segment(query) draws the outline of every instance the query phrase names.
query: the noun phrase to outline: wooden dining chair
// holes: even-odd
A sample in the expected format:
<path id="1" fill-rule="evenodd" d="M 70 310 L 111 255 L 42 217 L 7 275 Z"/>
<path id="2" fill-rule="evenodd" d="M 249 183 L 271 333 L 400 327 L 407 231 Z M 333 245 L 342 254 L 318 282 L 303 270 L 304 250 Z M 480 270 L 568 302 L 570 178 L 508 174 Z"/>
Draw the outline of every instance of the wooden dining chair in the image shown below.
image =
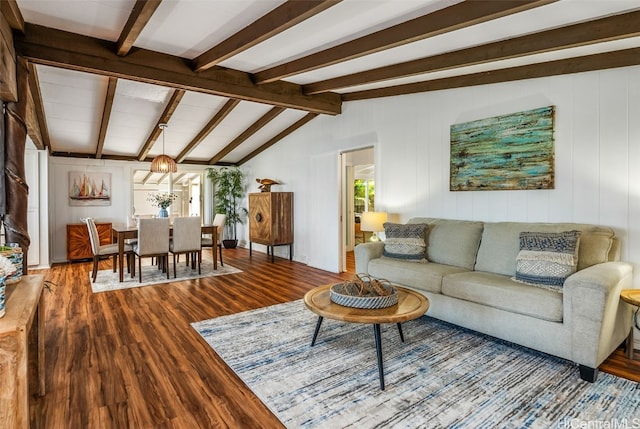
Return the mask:
<path id="1" fill-rule="evenodd" d="M 140 219 L 138 229 L 138 241 L 133 247 L 133 254 L 138 257 L 139 281 L 142 282 L 142 267 L 141 262 L 143 257 L 158 258 L 159 264 L 161 263 L 164 271 L 169 279 L 168 261 L 169 245 L 169 218 L 157 218 L 153 219 Z"/>
<path id="2" fill-rule="evenodd" d="M 217 213 L 214 218 L 213 225 L 217 227 L 217 246 L 219 250 L 219 258 L 221 266 L 224 266 L 223 262 L 222 253 L 222 243 L 224 227 L 226 219 L 226 215 Z M 213 239 L 208 237 L 202 237 L 201 242 L 201 247 L 211 247 L 212 249 L 213 258 L 216 258 L 216 249 L 213 249 Z"/>
<path id="3" fill-rule="evenodd" d="M 101 245 L 98 231 L 95 222 L 93 218 L 86 218 L 85 222 L 87 226 L 93 255 L 92 282 L 96 282 L 99 261 L 101 257 L 110 256 L 113 260 L 113 272 L 116 272 L 118 253 L 119 255 L 118 243 Z M 127 265 L 129 272 L 131 269 L 130 259 L 133 250 L 132 246 L 125 244 L 124 251 L 127 256 Z M 133 265 L 133 266 L 135 270 L 135 265 Z"/>
<path id="4" fill-rule="evenodd" d="M 177 278 L 176 265 L 176 255 L 182 254 L 186 254 L 187 258 L 187 262 L 196 260 L 199 275 L 201 272 L 202 250 L 201 241 L 201 222 L 200 217 L 177 217 L 173 219 L 173 236 L 170 241 L 169 250 L 173 255 L 173 262 L 174 278 Z"/>

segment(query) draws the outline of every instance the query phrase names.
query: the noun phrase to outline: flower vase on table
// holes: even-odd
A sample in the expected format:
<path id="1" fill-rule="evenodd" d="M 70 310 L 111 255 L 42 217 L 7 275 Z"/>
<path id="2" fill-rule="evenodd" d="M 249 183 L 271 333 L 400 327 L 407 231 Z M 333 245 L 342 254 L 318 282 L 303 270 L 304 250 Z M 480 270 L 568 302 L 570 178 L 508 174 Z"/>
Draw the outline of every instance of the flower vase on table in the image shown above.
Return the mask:
<path id="1" fill-rule="evenodd" d="M 172 193 L 151 193 L 147 196 L 147 200 L 151 202 L 152 205 L 160 209 L 158 215 L 159 218 L 165 218 L 169 217 L 167 209 L 177 199 L 177 195 Z"/>

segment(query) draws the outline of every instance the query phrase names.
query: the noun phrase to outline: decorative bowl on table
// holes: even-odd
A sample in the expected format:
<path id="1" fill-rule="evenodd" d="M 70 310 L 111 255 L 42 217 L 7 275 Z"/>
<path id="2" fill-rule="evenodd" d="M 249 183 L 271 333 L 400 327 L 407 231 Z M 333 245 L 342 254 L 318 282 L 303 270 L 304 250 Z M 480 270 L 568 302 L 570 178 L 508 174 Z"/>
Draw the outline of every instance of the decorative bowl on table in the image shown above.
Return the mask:
<path id="1" fill-rule="evenodd" d="M 397 290 L 388 280 L 372 278 L 366 275 L 358 274 L 352 280 L 341 283 L 335 284 L 330 288 L 330 297 L 331 301 L 337 304 L 348 307 L 364 309 L 377 309 L 389 307 L 398 304 L 398 297 Z"/>

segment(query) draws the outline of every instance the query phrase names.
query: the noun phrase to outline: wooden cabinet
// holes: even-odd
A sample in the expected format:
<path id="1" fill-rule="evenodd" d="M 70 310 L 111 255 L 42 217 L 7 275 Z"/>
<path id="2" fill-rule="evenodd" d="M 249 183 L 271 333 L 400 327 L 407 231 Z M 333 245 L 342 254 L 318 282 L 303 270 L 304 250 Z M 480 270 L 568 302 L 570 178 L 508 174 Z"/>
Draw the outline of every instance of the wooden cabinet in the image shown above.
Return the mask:
<path id="1" fill-rule="evenodd" d="M 266 245 L 268 254 L 270 252 L 273 260 L 274 259 L 273 250 L 273 246 L 289 245 L 289 259 L 292 260 L 293 226 L 293 192 L 263 192 L 249 194 L 249 226 L 250 254 L 253 242 Z"/>
<path id="2" fill-rule="evenodd" d="M 83 223 L 76 224 L 67 224 L 67 259 L 70 260 L 91 259 L 93 256 L 87 225 Z M 112 223 L 96 223 L 101 245 L 112 243 Z"/>
<path id="3" fill-rule="evenodd" d="M 44 283 L 44 275 L 24 275 L 18 283 L 6 286 L 6 315 L 0 319 L 0 378 L 1 382 L 0 409 L 0 428 L 12 428 L 21 429 L 30 427 L 30 419 L 29 404 L 30 392 L 43 396 L 45 392 L 45 383 L 44 312 L 42 294 Z"/>

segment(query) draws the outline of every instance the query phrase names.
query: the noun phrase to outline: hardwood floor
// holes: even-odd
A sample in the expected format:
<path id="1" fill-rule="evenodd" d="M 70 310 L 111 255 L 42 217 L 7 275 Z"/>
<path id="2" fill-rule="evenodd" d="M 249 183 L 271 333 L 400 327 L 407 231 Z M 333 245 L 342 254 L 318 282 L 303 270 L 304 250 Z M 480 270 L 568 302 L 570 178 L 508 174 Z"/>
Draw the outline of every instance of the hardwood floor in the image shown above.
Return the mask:
<path id="1" fill-rule="evenodd" d="M 91 290 L 88 276 L 92 263 L 61 264 L 45 271 L 46 279 L 55 283 L 50 293 L 45 291 L 46 321 L 46 397 L 32 397 L 32 427 L 53 429 L 118 428 L 282 428 L 280 422 L 224 363 L 189 325 L 193 322 L 298 299 L 313 287 L 350 278 L 352 273 L 335 274 L 277 257 L 273 265 L 264 253 L 254 253 L 251 259 L 246 249 L 224 249 L 224 262 L 244 271 L 238 274 L 95 294 Z M 640 378 L 640 360 L 632 362 L 615 355 L 606 366 Z M 100 261 L 101 269 L 111 268 L 109 260 Z M 350 267 L 354 266 L 352 253 L 347 262 Z M 210 258 L 209 249 L 202 258 Z"/>

